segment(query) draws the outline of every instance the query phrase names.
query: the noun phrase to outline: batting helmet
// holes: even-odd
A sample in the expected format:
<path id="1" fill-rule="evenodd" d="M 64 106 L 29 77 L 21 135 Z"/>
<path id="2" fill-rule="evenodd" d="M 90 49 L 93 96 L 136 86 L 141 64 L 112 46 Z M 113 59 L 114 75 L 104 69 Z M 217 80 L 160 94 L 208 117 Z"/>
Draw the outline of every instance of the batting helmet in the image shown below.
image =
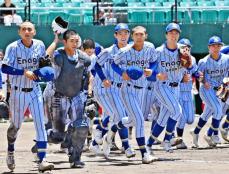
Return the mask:
<path id="1" fill-rule="evenodd" d="M 171 24 L 168 24 L 166 28 L 166 32 L 169 32 L 173 30 L 177 30 L 180 34 L 181 31 L 180 26 L 178 24 L 174 23 L 169 23 Z"/>
<path id="2" fill-rule="evenodd" d="M 143 71 L 140 67 L 134 66 L 129 66 L 126 70 L 127 75 L 133 80 L 137 80 L 143 75 Z"/>
<path id="3" fill-rule="evenodd" d="M 184 38 L 178 41 L 180 42 L 177 43 L 187 46 L 192 47 L 191 43 L 189 39 Z"/>
<path id="4" fill-rule="evenodd" d="M 48 66 L 41 68 L 34 71 L 33 70 L 34 74 L 39 78 L 34 81 L 38 82 L 42 82 L 40 81 L 45 82 L 52 81 L 54 78 L 54 69 L 51 67 Z"/>
<path id="5" fill-rule="evenodd" d="M 223 45 L 224 45 L 224 44 L 221 39 L 221 38 L 217 36 L 213 36 L 209 39 L 208 46 L 216 44 Z"/>
<path id="6" fill-rule="evenodd" d="M 7 103 L 8 102 L 2 101 L 0 101 L 0 118 L 9 118 L 9 107 Z"/>

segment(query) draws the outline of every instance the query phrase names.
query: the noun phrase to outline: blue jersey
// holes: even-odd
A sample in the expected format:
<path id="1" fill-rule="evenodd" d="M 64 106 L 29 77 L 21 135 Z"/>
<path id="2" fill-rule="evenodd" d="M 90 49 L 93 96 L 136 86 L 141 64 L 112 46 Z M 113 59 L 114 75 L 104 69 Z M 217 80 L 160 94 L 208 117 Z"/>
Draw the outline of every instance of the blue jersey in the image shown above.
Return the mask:
<path id="1" fill-rule="evenodd" d="M 158 72 L 161 73 L 166 73 L 168 77 L 166 81 L 165 79 L 165 82 L 171 83 L 175 82 L 179 84 L 181 81 L 183 77 L 183 76 L 187 70 L 186 68 L 182 67 L 179 58 L 178 53 L 178 49 L 172 51 L 168 49 L 167 50 L 166 44 L 163 44 L 163 45 L 159 47 L 155 50 L 157 50 Z"/>
<path id="2" fill-rule="evenodd" d="M 153 45 L 154 44 L 144 44 L 143 49 L 139 51 L 135 50 L 132 46 L 124 47 L 126 48 L 121 49 L 119 53 L 115 55 L 114 59 L 114 63 L 118 65 L 123 69 L 127 69 L 128 66 L 137 66 L 143 69 L 148 68 L 149 68 L 150 63 L 155 62 L 157 59 L 155 48 Z M 142 77 L 137 80 L 131 80 L 127 83 L 138 86 L 143 87 L 146 85 L 146 79 L 144 75 Z"/>
<path id="3" fill-rule="evenodd" d="M 182 82 L 180 85 L 180 91 L 191 91 L 192 89 L 192 77 L 189 82 L 185 83 Z M 192 58 L 192 66 L 193 68 L 189 71 L 190 70 L 186 70 L 186 73 L 192 75 L 192 73 L 196 72 L 198 68 L 196 62 L 195 58 L 193 56 Z"/>
<path id="4" fill-rule="evenodd" d="M 32 45 L 29 47 L 27 47 L 23 44 L 21 39 L 18 40 L 12 43 L 7 46 L 6 51 L 3 62 L 3 64 L 13 67 L 17 69 L 27 69 L 31 71 L 38 69 L 39 61 L 40 58 L 45 56 L 46 52 L 44 43 L 43 42 L 39 40 L 33 39 Z M 38 83 L 31 80 L 30 80 L 26 77 L 23 75 L 10 75 L 9 78 L 10 82 L 12 86 L 16 86 L 22 88 L 33 88 Z"/>
<path id="5" fill-rule="evenodd" d="M 229 63 L 229 56 L 221 53 L 218 59 L 219 60 L 215 60 L 209 55 L 208 55 L 202 59 L 200 59 L 198 66 L 200 71 L 204 73 L 204 80 L 209 83 L 212 87 L 216 87 L 220 86 L 223 82 L 224 77 L 228 77 Z"/>

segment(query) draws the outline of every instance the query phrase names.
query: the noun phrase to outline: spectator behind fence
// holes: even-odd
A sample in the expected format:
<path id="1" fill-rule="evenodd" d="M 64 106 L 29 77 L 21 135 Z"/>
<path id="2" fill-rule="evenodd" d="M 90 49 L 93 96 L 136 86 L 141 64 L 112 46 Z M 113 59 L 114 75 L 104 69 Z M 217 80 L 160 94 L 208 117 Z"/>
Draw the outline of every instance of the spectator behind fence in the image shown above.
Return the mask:
<path id="1" fill-rule="evenodd" d="M 22 19 L 21 16 L 20 16 L 16 14 L 16 10 L 1 10 L 0 12 L 2 19 L 3 17 L 3 21 L 6 27 L 7 26 L 11 26 L 12 23 L 16 23 L 14 24 L 19 25 L 22 23 Z M 4 1 L 3 5 L 2 3 L 0 7 L 3 8 L 16 8 L 16 6 L 10 1 L 12 0 L 4 0 Z"/>
<path id="2" fill-rule="evenodd" d="M 105 25 L 115 25 L 117 22 L 117 18 L 114 17 L 114 14 L 111 8 L 110 6 L 105 16 Z"/>

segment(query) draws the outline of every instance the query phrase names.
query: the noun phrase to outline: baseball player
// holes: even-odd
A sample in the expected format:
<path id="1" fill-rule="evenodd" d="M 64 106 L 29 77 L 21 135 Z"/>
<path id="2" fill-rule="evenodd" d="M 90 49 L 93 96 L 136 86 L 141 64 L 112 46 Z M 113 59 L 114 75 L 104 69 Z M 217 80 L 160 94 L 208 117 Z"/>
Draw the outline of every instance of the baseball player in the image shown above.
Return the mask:
<path id="1" fill-rule="evenodd" d="M 228 77 L 229 59 L 228 55 L 220 53 L 220 50 L 223 44 L 222 40 L 218 36 L 214 36 L 209 39 L 208 46 L 209 54 L 205 57 L 199 61 L 198 68 L 199 66 L 199 71 L 203 73 L 203 79 L 200 86 L 199 93 L 200 91 L 200 96 L 203 101 L 205 105 L 203 112 L 200 117 L 196 127 L 190 132 L 193 137 L 193 141 L 194 147 L 199 147 L 198 142 L 199 133 L 211 115 L 212 115 L 212 120 L 211 125 L 207 132 L 208 133 L 204 137 L 209 146 L 215 146 L 221 142 L 218 135 L 218 130 L 220 122 L 222 115 L 222 104 L 221 99 L 217 98 L 216 93 L 220 85 L 222 84 L 225 77 Z"/>
<path id="2" fill-rule="evenodd" d="M 166 125 L 166 131 L 165 135 L 164 140 L 162 144 L 164 148 L 167 152 L 173 152 L 170 142 L 174 128 L 182 113 L 181 107 L 179 103 L 179 86 L 182 79 L 185 73 L 186 69 L 182 67 L 179 57 L 178 51 L 178 47 L 177 43 L 180 35 L 181 30 L 179 25 L 175 23 L 169 23 L 166 28 L 166 43 L 161 46 L 157 48 L 158 60 L 157 58 L 158 64 L 158 68 L 157 81 L 155 84 L 155 94 L 161 105 L 160 112 L 159 116 L 156 123 L 153 128 L 152 133 L 147 143 L 148 149 L 150 149 L 155 140 L 156 140 L 163 130 Z M 188 79 L 188 77 L 190 76 L 186 75 Z"/>
<path id="3" fill-rule="evenodd" d="M 0 100 L 4 100 L 5 98 L 5 97 L 2 90 L 2 74 L 0 72 Z"/>
<path id="4" fill-rule="evenodd" d="M 177 136 L 180 138 L 184 137 L 183 136 L 184 129 L 186 122 L 187 124 L 191 124 L 194 122 L 194 118 L 195 114 L 194 111 L 193 107 L 194 108 L 192 96 L 192 80 L 191 77 L 189 82 L 183 82 L 183 80 L 180 84 L 180 99 L 179 99 L 182 110 L 182 114 L 176 126 Z M 191 43 L 188 39 L 184 38 L 180 40 L 179 40 L 178 44 L 179 44 L 180 49 L 185 49 L 187 46 L 189 50 L 190 50 L 192 46 Z M 192 61 L 192 65 L 193 67 L 191 71 L 187 70 L 186 74 L 187 73 L 190 74 L 194 74 L 197 70 L 197 67 L 195 58 L 192 56 L 191 55 Z M 177 145 L 177 149 L 187 149 L 187 147 L 183 140 L 182 143 Z"/>
<path id="5" fill-rule="evenodd" d="M 10 103 L 11 119 L 11 123 L 7 131 L 8 148 L 7 159 L 7 166 L 12 172 L 15 168 L 14 151 L 15 150 L 14 146 L 17 136 L 18 131 L 21 127 L 24 117 L 24 112 L 28 107 L 33 117 L 35 127 L 36 135 L 36 142 L 38 150 L 38 154 L 37 154 L 39 158 L 38 169 L 40 171 L 52 170 L 55 165 L 47 163 L 44 159 L 46 155 L 47 141 L 47 137 L 44 124 L 44 115 L 43 102 L 41 90 L 37 82 L 34 82 L 37 78 L 33 71 L 38 68 L 39 59 L 45 56 L 45 47 L 42 41 L 34 39 L 32 38 L 35 36 L 36 32 L 35 28 L 33 24 L 29 22 L 23 22 L 20 26 L 18 31 L 21 38 L 7 46 L 5 56 L 3 61 L 2 70 L 3 73 L 9 74 L 10 82 L 12 86 L 11 90 Z"/>
<path id="6" fill-rule="evenodd" d="M 225 103 L 224 102 L 223 110 L 223 114 L 226 113 L 226 118 L 224 122 L 220 128 L 220 130 L 222 137 L 225 141 L 229 142 L 229 136 L 228 138 L 229 130 L 229 114 L 228 110 L 229 102 L 229 97 Z M 221 48 L 220 52 L 224 54 L 228 54 L 229 56 L 229 46 L 225 46 Z M 227 85 L 226 88 L 228 88 L 228 84 L 225 85 Z"/>
<path id="7" fill-rule="evenodd" d="M 107 105 L 110 106 L 111 114 L 109 114 L 111 122 L 115 123 L 115 124 L 119 122 L 123 117 L 126 117 L 126 113 L 121 100 L 121 90 L 120 92 L 122 78 L 121 80 L 120 76 L 116 73 L 115 73 L 111 67 L 111 63 L 113 62 L 113 56 L 118 53 L 119 49 L 123 48 L 127 45 L 129 38 L 129 29 L 127 25 L 122 23 L 120 23 L 115 26 L 115 31 L 114 36 L 117 42 L 108 48 L 103 50 L 98 56 L 97 62 L 95 66 L 97 73 L 101 80 L 103 84 L 103 88 L 102 90 L 104 93 L 106 101 L 106 105 L 102 103 L 102 107 L 106 110 L 110 109 L 105 107 Z M 111 129 L 108 133 L 104 139 L 103 146 L 103 152 L 106 158 L 108 158 L 110 152 L 110 148 L 114 134 L 118 131 L 122 142 L 122 146 L 124 147 L 127 158 L 135 157 L 134 151 L 130 148 L 128 140 L 128 128 L 123 128 L 119 130 L 115 129 Z M 103 73 L 102 66 L 104 66 L 105 76 Z M 100 96 L 100 100 L 103 100 Z"/>
<path id="8" fill-rule="evenodd" d="M 147 36 L 146 29 L 141 26 L 137 26 L 132 29 L 132 38 L 134 42 L 133 45 L 129 46 L 125 48 L 115 55 L 114 59 L 114 63 L 112 65 L 113 69 L 123 78 L 121 91 L 122 95 L 122 100 L 126 109 L 128 117 L 124 117 L 117 125 L 116 123 L 116 129 L 119 129 L 125 126 L 129 127 L 130 126 L 136 126 L 136 140 L 141 152 L 142 158 L 142 163 L 148 164 L 155 160 L 146 150 L 145 143 L 144 118 L 140 107 L 141 99 L 143 95 L 144 90 L 142 89 L 146 86 L 146 81 L 145 77 L 150 77 L 153 73 L 152 66 L 156 59 L 156 54 L 154 46 L 146 44 L 145 43 Z M 134 66 L 133 65 L 140 68 L 144 71 L 144 75 L 137 80 L 132 80 L 130 78 L 125 70 L 130 66 Z"/>
<path id="9" fill-rule="evenodd" d="M 1 74 L 2 76 L 2 89 L 4 93 L 4 96 L 7 96 L 7 75 L 5 74 Z M 4 57 L 4 53 L 3 50 L 0 49 L 0 68 L 2 66 L 2 62 Z"/>
<path id="10" fill-rule="evenodd" d="M 84 85 L 84 76 L 87 68 L 91 62 L 89 57 L 84 53 L 78 49 L 77 50 L 80 38 L 76 31 L 72 30 L 68 30 L 63 33 L 63 40 L 64 48 L 56 50 L 54 54 L 55 79 L 53 83 L 53 88 L 55 92 L 51 102 L 52 108 L 52 117 L 54 118 L 52 131 L 50 131 L 50 138 L 63 141 L 65 134 L 65 121 L 68 115 L 71 121 L 68 127 L 67 135 L 66 136 L 70 137 L 70 142 L 68 147 L 69 153 L 69 160 L 71 168 L 82 168 L 85 164 L 81 160 L 81 155 L 84 143 L 87 136 L 88 130 L 88 124 L 86 119 L 84 115 L 84 104 L 83 100 L 80 95 Z"/>

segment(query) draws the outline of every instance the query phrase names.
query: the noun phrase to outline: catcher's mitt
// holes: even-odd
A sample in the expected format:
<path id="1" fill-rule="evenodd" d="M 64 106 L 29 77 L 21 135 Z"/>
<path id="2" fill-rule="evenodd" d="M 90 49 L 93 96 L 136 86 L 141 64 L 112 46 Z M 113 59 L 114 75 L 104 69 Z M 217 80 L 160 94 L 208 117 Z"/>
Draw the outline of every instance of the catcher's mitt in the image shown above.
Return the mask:
<path id="1" fill-rule="evenodd" d="M 226 102 L 229 96 L 229 92 L 228 87 L 229 86 L 221 85 L 217 91 L 216 93 L 217 97 L 221 99 L 222 102 Z"/>
<path id="2" fill-rule="evenodd" d="M 186 68 L 190 67 L 192 63 L 190 51 L 190 48 L 187 46 L 180 46 L 178 50 L 179 52 L 179 56 L 181 64 L 181 66 L 182 66 Z"/>
<path id="3" fill-rule="evenodd" d="M 39 60 L 39 68 L 42 68 L 47 66 L 51 66 L 52 64 L 51 65 L 51 61 L 49 57 L 50 56 L 45 56 L 47 57 L 41 57 Z"/>

